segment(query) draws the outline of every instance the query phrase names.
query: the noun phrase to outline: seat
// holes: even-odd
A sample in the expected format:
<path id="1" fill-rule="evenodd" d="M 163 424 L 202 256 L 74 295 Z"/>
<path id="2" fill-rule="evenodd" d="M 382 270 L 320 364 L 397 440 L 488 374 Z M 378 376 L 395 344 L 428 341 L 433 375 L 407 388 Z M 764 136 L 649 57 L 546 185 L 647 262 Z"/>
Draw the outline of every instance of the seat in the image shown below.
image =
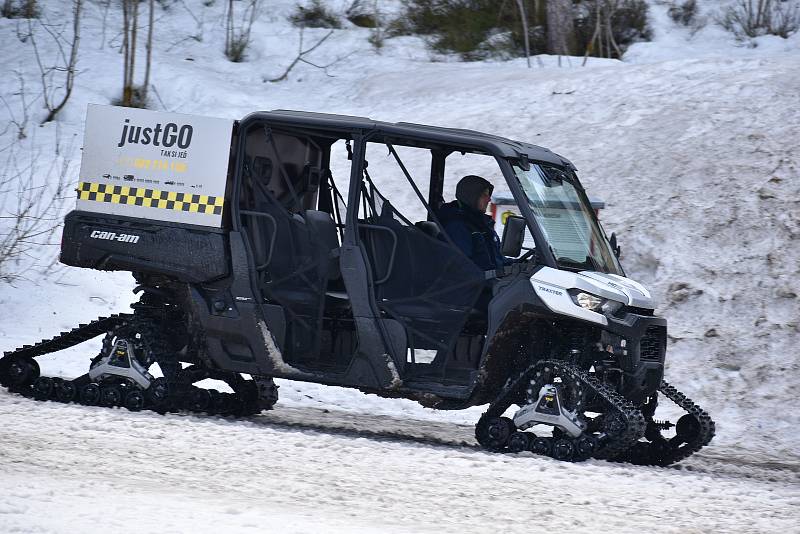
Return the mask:
<path id="1" fill-rule="evenodd" d="M 335 223 L 330 214 L 322 211 L 314 210 L 306 210 L 304 214 L 306 223 L 310 230 L 317 238 L 317 245 L 324 248 L 324 255 L 328 255 L 329 261 L 323 266 L 326 271 L 326 277 L 329 282 L 341 278 L 338 253 L 339 247 L 339 241 L 338 234 Z"/>
<path id="2" fill-rule="evenodd" d="M 424 221 L 412 225 L 404 224 L 394 216 L 394 209 L 388 201 L 383 203 L 381 215 L 362 227 L 362 237 L 373 272 L 375 297 L 379 307 L 386 315 L 401 322 L 406 329 L 414 347 L 420 349 L 438 349 L 448 345 L 455 332 L 460 330 L 477 285 L 482 283 L 482 277 L 473 283 L 472 279 L 477 271 L 471 264 L 465 265 L 461 256 L 436 236 L 440 230 L 436 222 Z"/>
<path id="3" fill-rule="evenodd" d="M 427 221 L 420 221 L 415 223 L 415 226 L 431 237 L 438 239 L 441 233 L 441 229 L 436 222 L 425 220 Z"/>
<path id="4" fill-rule="evenodd" d="M 305 210 L 305 217 L 306 225 L 315 236 L 317 245 L 322 247 L 320 255 L 328 258 L 327 262 L 323 262 L 320 266 L 320 276 L 327 280 L 326 291 L 326 309 L 340 309 L 344 306 L 349 306 L 349 296 L 346 291 L 341 274 L 339 259 L 339 240 L 336 225 L 330 214 L 326 212 L 315 210 Z"/>

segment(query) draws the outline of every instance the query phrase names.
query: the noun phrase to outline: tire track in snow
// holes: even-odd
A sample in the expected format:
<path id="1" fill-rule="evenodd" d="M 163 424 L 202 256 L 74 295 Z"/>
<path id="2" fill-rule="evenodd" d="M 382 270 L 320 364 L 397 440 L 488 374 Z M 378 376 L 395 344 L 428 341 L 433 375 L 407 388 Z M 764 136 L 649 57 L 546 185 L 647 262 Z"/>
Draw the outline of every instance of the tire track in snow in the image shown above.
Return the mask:
<path id="1" fill-rule="evenodd" d="M 164 517 L 146 520 L 144 529 L 203 532 L 236 531 L 319 531 L 321 519 L 327 531 L 438 532 L 528 531 L 535 524 L 581 533 L 613 528 L 615 532 L 639 532 L 645 523 L 651 532 L 752 531 L 790 529 L 796 520 L 800 491 L 793 481 L 716 475 L 712 472 L 637 467 L 600 461 L 569 464 L 527 454 L 517 455 L 486 454 L 467 442 L 473 429 L 464 425 L 291 406 L 246 419 L 141 412 L 40 402 L 0 392 L 0 530 L 57 532 L 86 530 L 101 525 L 123 532 L 136 531 L 145 509 Z"/>

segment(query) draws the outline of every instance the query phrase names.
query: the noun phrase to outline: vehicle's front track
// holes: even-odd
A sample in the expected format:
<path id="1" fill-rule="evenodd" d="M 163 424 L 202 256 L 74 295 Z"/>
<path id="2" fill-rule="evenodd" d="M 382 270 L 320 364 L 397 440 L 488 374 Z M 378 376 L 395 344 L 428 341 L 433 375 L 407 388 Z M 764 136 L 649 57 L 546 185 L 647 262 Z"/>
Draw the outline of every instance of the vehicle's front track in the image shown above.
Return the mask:
<path id="1" fill-rule="evenodd" d="M 581 461 L 592 457 L 644 465 L 668 465 L 686 458 L 707 444 L 714 435 L 714 424 L 709 415 L 687 397 L 665 382 L 659 387 L 659 393 L 687 412 L 674 424 L 653 419 L 656 395 L 647 406 L 635 406 L 616 391 L 596 378 L 594 374 L 569 362 L 557 360 L 542 360 L 531 366 L 507 384 L 476 425 L 476 439 L 485 449 L 496 452 L 520 452 L 527 451 L 565 461 Z M 504 413 L 515 404 L 518 408 L 511 418 L 505 417 Z M 664 437 L 663 432 L 675 426 L 673 437 Z M 531 428 L 548 430 L 545 434 L 536 435 Z"/>

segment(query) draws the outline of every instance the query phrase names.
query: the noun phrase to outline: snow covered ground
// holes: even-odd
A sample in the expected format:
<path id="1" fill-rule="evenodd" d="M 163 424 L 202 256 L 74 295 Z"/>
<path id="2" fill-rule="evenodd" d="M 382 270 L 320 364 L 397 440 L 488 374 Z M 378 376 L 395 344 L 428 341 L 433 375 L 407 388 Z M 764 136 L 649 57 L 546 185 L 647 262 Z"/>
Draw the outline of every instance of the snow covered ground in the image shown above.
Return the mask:
<path id="1" fill-rule="evenodd" d="M 281 84 L 262 81 L 280 75 L 295 53 L 299 32 L 285 21 L 295 2 L 273 0 L 255 25 L 247 61 L 233 65 L 222 56 L 224 1 L 207 6 L 198 0 L 159 11 L 152 78 L 158 92 L 157 108 L 236 119 L 258 109 L 302 109 L 477 129 L 541 144 L 573 160 L 591 196 L 605 200 L 604 227 L 620 236 L 627 274 L 652 288 L 670 325 L 667 378 L 708 410 L 717 422 L 718 436 L 704 452 L 677 469 L 634 468 L 595 462 L 568 466 L 540 458 L 487 455 L 472 448 L 471 428 L 482 410 L 437 413 L 407 401 L 381 399 L 350 390 L 283 381 L 277 410 L 243 422 L 178 415 L 165 416 L 37 403 L 0 391 L 0 532 L 91 530 L 96 521 L 121 531 L 431 531 L 525 530 L 542 525 L 574 531 L 793 531 L 800 522 L 798 415 L 793 408 L 800 369 L 800 251 L 800 172 L 796 141 L 800 136 L 800 39 L 759 38 L 747 47 L 712 24 L 695 33 L 673 25 L 662 2 L 651 7 L 655 41 L 632 46 L 624 61 L 594 60 L 581 69 L 579 58 L 558 69 L 555 57 L 540 57 L 543 67 L 525 68 L 525 61 L 465 63 L 432 58 L 418 38 L 389 39 L 379 55 L 367 46 L 368 29 L 338 30 L 311 58 L 320 65 L 343 58 L 325 72 L 302 63 Z M 0 112 L 0 162 L 12 147 L 44 177 L 49 159 L 67 158 L 75 182 L 86 103 L 108 103 L 119 95 L 121 63 L 116 7 L 107 12 L 108 29 L 102 31 L 103 9 L 90 1 L 86 6 L 76 91 L 57 121 L 43 127 L 38 74 L 29 42 L 19 41 L 16 21 L 0 19 L 0 93 L 7 104 Z M 35 341 L 98 316 L 125 310 L 132 297 L 130 275 L 61 268 L 46 279 L 31 268 L 13 285 L 0 285 L 0 351 Z M 94 347 L 71 350 L 64 359 L 44 362 L 45 370 L 71 377 L 83 373 Z M 27 139 L 15 143 L 13 123 L 23 116 L 18 73 L 25 82 L 30 117 Z M 69 20 L 66 2 L 41 2 L 50 20 Z M 44 57 L 55 57 L 55 48 L 42 34 L 37 41 Z M 306 30 L 306 43 L 323 35 L 326 30 Z M 44 264 L 56 246 L 35 259 Z"/>
<path id="2" fill-rule="evenodd" d="M 489 454 L 458 443 L 469 440 L 471 427 L 411 422 L 404 418 L 358 415 L 350 418 L 340 412 L 290 408 L 243 421 L 191 416 L 153 414 L 42 403 L 0 396 L 0 416 L 4 421 L 0 453 L 3 495 L 0 499 L 0 529 L 5 532 L 61 532 L 94 531 L 98 524 L 114 532 L 523 532 L 543 528 L 574 532 L 741 532 L 796 531 L 799 493 L 797 465 L 784 466 L 716 464 L 713 458 L 692 461 L 693 469 L 644 469 L 592 461 L 580 464 L 567 464 L 526 454 L 515 456 Z M 36 412 L 36 419 L 21 419 L 18 414 Z"/>

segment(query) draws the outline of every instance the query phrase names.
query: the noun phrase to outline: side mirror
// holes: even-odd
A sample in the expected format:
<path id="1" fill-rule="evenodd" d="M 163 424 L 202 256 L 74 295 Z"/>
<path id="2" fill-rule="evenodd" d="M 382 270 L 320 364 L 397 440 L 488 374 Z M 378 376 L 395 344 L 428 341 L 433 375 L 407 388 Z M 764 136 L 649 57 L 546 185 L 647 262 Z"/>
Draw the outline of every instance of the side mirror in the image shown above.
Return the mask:
<path id="1" fill-rule="evenodd" d="M 503 256 L 512 257 L 518 257 L 522 251 L 522 247 L 526 225 L 525 219 L 521 217 L 511 215 L 507 217 L 503 232 L 502 241 L 501 252 Z"/>
<path id="2" fill-rule="evenodd" d="M 621 254 L 621 248 L 617 243 L 617 238 L 615 232 L 612 232 L 609 242 L 611 246 L 612 250 L 614 254 L 617 258 L 620 258 Z"/>

